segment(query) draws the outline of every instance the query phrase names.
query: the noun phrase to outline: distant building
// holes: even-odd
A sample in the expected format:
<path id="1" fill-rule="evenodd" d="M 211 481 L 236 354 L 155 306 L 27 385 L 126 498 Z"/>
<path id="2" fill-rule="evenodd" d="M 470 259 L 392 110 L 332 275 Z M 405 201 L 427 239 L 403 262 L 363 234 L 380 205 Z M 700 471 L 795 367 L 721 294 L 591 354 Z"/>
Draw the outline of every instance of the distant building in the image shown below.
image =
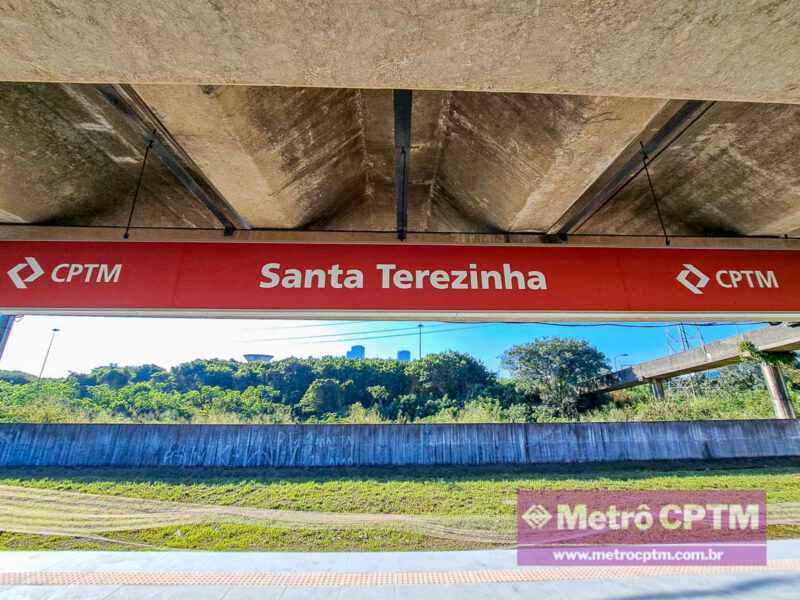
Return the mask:
<path id="1" fill-rule="evenodd" d="M 346 354 L 346 358 L 353 359 L 365 359 L 365 347 L 361 345 L 354 345 Z"/>
<path id="2" fill-rule="evenodd" d="M 265 354 L 245 354 L 244 357 L 247 362 L 269 362 L 273 359 L 273 355 Z"/>
<path id="3" fill-rule="evenodd" d="M 400 350 L 397 354 L 397 360 L 401 362 L 409 362 L 411 359 L 411 355 L 410 351 L 406 350 Z"/>

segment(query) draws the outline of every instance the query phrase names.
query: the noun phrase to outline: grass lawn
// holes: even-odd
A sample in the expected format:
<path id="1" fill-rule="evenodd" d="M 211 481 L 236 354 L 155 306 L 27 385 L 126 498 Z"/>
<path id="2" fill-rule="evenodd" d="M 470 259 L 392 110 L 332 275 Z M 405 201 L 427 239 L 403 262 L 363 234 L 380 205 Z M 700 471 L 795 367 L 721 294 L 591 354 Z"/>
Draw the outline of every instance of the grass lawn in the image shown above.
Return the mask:
<path id="1" fill-rule="evenodd" d="M 484 549 L 493 545 L 457 542 L 389 528 L 333 528 L 329 529 L 266 527 L 216 523 L 185 526 L 162 527 L 112 533 L 109 540 L 62 536 L 25 534 L 0 532 L 0 550 L 110 550 L 131 551 L 154 550 L 262 551 L 303 551 L 308 552 L 331 551 L 378 551 L 451 550 Z"/>
<path id="2" fill-rule="evenodd" d="M 564 465 L 513 467 L 442 467 L 338 469 L 94 469 L 78 468 L 0 469 L 0 549 L 135 549 L 131 544 L 153 549 L 170 548 L 222 550 L 392 550 L 487 548 L 508 544 L 493 538 L 472 537 L 469 532 L 492 531 L 513 537 L 516 489 L 733 489 L 766 491 L 770 505 L 800 502 L 800 461 L 791 459 L 772 460 Z M 58 514 L 46 514 L 46 505 L 66 501 L 54 493 L 62 491 L 75 512 L 70 527 L 89 519 L 79 510 L 91 510 L 91 497 L 84 501 L 77 493 L 168 502 L 174 513 L 174 503 L 320 513 L 368 513 L 374 515 L 408 515 L 408 522 L 387 520 L 364 523 L 302 523 L 302 516 L 292 515 L 293 523 L 262 523 L 250 514 L 247 522 L 180 522 L 180 516 L 171 516 L 168 523 L 149 527 L 141 515 L 126 515 L 128 525 L 94 533 L 95 537 L 43 535 L 49 526 L 57 524 Z M 770 526 L 770 537 L 800 537 L 799 525 Z M 455 536 L 431 534 L 429 522 L 459 530 Z M 15 517 L 24 531 L 11 532 Z M 36 494 L 52 494 L 44 499 Z"/>

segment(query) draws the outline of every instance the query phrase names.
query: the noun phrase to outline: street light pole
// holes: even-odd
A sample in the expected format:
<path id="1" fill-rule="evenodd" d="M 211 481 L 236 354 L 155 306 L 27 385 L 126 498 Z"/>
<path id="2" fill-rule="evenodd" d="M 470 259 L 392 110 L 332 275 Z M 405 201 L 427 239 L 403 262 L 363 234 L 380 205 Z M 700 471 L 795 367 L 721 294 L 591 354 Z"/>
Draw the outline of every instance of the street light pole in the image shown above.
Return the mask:
<path id="1" fill-rule="evenodd" d="M 418 324 L 418 355 L 421 360 L 422 357 L 422 332 L 423 324 L 419 323 L 421 324 Z"/>
<path id="2" fill-rule="evenodd" d="M 45 354 L 42 363 L 40 370 L 38 379 L 41 381 L 45 368 L 54 340 L 55 336 L 61 329 L 56 328 L 52 328 L 50 340 Z"/>
<path id="3" fill-rule="evenodd" d="M 617 362 L 619 358 L 627 357 L 631 356 L 627 353 L 621 353 L 623 354 L 619 354 L 614 357 L 613 361 L 614 371 L 618 370 L 618 362 Z"/>

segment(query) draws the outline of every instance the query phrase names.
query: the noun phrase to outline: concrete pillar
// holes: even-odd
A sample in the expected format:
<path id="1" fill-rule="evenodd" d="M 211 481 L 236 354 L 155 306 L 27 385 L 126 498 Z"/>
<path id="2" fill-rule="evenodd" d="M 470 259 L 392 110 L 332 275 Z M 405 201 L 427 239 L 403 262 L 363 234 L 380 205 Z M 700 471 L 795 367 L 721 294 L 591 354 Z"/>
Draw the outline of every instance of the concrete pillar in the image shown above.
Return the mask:
<path id="1" fill-rule="evenodd" d="M 654 379 L 650 381 L 650 387 L 652 395 L 655 400 L 664 400 L 665 396 L 664 381 L 660 379 Z"/>
<path id="2" fill-rule="evenodd" d="M 13 324 L 15 320 L 15 316 L 5 315 L 0 315 L 0 358 L 2 358 Z"/>
<path id="3" fill-rule="evenodd" d="M 792 419 L 796 418 L 794 410 L 781 370 L 779 366 L 762 363 L 761 367 L 774 407 L 776 417 L 782 419 Z"/>

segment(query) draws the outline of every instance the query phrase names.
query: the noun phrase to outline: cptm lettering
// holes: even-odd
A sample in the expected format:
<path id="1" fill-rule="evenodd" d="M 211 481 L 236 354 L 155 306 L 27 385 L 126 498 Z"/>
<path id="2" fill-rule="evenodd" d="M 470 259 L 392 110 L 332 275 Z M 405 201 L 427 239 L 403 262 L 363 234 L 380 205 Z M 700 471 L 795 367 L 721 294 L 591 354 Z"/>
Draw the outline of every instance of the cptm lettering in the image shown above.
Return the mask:
<path id="1" fill-rule="evenodd" d="M 122 269 L 122 264 L 113 264 L 115 265 L 92 263 L 81 264 L 75 263 L 62 263 L 53 268 L 51 272 L 51 280 L 56 283 L 69 283 L 75 281 L 81 281 L 85 283 L 118 283 Z"/>
<path id="2" fill-rule="evenodd" d="M 776 276 L 774 272 L 770 270 L 765 272 L 756 270 L 721 270 L 716 272 L 715 280 L 722 288 L 737 288 L 741 287 L 758 288 L 779 288 L 779 284 Z"/>

